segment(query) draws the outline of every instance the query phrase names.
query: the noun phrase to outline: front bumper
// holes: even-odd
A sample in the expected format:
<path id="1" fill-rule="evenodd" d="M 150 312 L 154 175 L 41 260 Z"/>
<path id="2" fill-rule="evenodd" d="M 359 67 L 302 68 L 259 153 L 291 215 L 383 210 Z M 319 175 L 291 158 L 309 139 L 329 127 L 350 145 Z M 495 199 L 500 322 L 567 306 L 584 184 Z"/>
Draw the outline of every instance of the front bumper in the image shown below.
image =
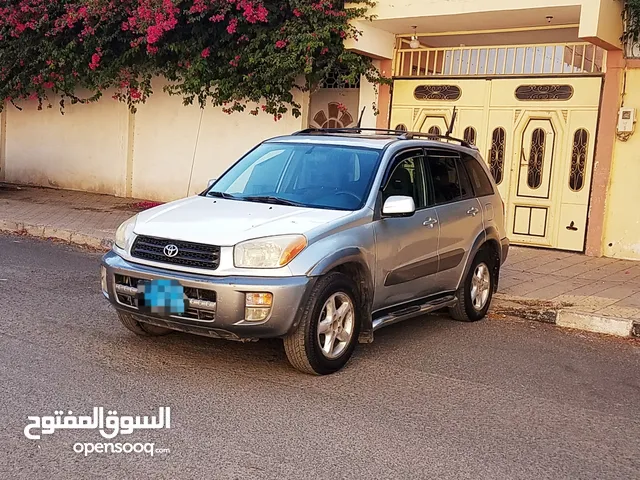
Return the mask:
<path id="1" fill-rule="evenodd" d="M 105 270 L 106 296 L 116 309 L 133 314 L 138 321 L 196 334 L 238 340 L 250 340 L 263 338 L 284 337 L 298 325 L 301 307 L 306 300 L 315 281 L 314 277 L 299 276 L 295 277 L 214 277 L 166 270 L 128 262 L 114 252 L 110 251 L 103 256 L 101 263 Z M 184 316 L 163 316 L 147 313 L 140 313 L 133 299 L 137 279 L 151 280 L 156 279 L 176 280 L 190 293 L 189 314 Z M 274 295 L 271 310 L 266 319 L 259 322 L 245 321 L 245 292 L 266 292 Z"/>

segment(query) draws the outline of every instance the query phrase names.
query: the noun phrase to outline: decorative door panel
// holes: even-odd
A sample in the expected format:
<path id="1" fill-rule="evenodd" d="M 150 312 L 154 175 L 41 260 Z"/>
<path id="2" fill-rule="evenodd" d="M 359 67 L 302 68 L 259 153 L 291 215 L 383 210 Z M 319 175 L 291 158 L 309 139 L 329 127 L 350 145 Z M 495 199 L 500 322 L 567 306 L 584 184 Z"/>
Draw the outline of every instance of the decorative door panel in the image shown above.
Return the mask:
<path id="1" fill-rule="evenodd" d="M 517 197 L 549 199 L 550 195 L 553 166 L 556 150 L 556 129 L 551 118 L 544 119 L 530 119 L 522 134 L 520 144 L 517 192 Z"/>
<path id="2" fill-rule="evenodd" d="M 503 198 L 506 208 L 507 232 L 512 243 L 581 251 L 584 247 L 602 78 L 597 76 L 556 78 L 539 76 L 526 78 L 423 78 L 394 80 L 391 128 L 404 125 L 410 130 L 444 134 L 450 121 L 453 107 L 457 107 L 458 115 L 453 135 L 477 146 L 485 160 Z"/>
<path id="3" fill-rule="evenodd" d="M 479 146 L 481 152 L 493 178 L 497 185 L 500 193 L 504 202 L 508 205 L 510 194 L 510 185 L 512 173 L 512 168 L 511 159 L 513 155 L 514 134 L 513 129 L 514 116 L 512 110 L 508 109 L 492 109 L 489 113 L 488 125 L 484 130 L 484 148 Z"/>
<path id="4" fill-rule="evenodd" d="M 418 116 L 418 120 L 414 126 L 414 131 L 419 131 L 424 133 L 428 133 L 436 135 L 444 135 L 446 132 L 450 121 L 450 117 L 444 113 L 442 113 L 431 111 L 424 111 Z"/>
<path id="5" fill-rule="evenodd" d="M 565 140 L 565 154 L 566 160 L 558 177 L 558 182 L 562 189 L 561 208 L 556 243 L 557 248 L 582 252 L 586 236 L 588 208 L 595 149 L 595 136 L 598 114 L 597 110 L 590 111 L 583 111 L 569 112 L 567 134 Z"/>

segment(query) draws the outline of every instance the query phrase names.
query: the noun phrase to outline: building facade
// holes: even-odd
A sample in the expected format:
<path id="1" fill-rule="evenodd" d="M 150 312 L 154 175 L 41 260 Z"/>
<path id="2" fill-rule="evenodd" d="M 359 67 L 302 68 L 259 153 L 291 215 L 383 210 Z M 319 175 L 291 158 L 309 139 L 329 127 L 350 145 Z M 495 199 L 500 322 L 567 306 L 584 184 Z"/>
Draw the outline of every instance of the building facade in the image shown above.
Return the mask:
<path id="1" fill-rule="evenodd" d="M 623 258 L 640 259 L 640 213 L 633 207 L 639 199 L 640 157 L 637 135 L 619 131 L 618 118 L 621 106 L 638 108 L 639 62 L 626 57 L 620 38 L 623 32 L 622 0 L 524 0 L 518 1 L 422 0 L 402 2 L 380 1 L 374 9 L 375 21 L 359 24 L 364 36 L 349 47 L 380 60 L 380 66 L 392 74 L 393 87 L 381 89 L 378 100 L 382 114 L 377 118 L 377 127 L 437 133 L 446 132 L 455 106 L 458 114 L 452 135 L 475 144 L 483 154 L 505 200 L 509 235 L 514 244 L 581 252 Z"/>

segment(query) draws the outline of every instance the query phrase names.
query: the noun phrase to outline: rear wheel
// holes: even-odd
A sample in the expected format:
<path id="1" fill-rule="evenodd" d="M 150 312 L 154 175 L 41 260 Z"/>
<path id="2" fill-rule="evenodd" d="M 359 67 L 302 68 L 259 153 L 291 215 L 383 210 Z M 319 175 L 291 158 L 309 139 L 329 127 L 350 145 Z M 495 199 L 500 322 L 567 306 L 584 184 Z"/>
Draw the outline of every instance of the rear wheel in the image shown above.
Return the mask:
<path id="1" fill-rule="evenodd" d="M 337 272 L 332 272 L 320 279 L 314 287 L 306 304 L 298 327 L 284 339 L 285 352 L 292 366 L 303 372 L 316 375 L 324 375 L 333 373 L 341 369 L 349 360 L 354 350 L 360 330 L 360 310 L 354 282 L 344 274 Z"/>
<path id="2" fill-rule="evenodd" d="M 485 317 L 490 305 L 495 288 L 495 274 L 494 261 L 487 250 L 481 250 L 476 256 L 473 261 L 471 267 L 458 292 L 458 302 L 455 306 L 450 308 L 450 315 L 456 320 L 468 322 L 474 322 L 480 320 Z"/>
<path id="3" fill-rule="evenodd" d="M 137 321 L 131 314 L 124 312 L 118 311 L 117 314 L 121 322 L 127 329 L 136 334 L 142 336 L 162 336 L 173 332 L 172 330 L 157 326 Z"/>

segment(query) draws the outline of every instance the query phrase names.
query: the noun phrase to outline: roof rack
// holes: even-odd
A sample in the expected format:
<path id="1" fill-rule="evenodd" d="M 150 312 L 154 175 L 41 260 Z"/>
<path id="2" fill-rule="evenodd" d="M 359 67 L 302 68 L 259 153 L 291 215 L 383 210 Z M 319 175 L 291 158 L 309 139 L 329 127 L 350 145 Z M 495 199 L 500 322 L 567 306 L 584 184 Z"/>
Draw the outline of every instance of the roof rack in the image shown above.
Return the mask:
<path id="1" fill-rule="evenodd" d="M 403 139 L 411 140 L 417 138 L 424 138 L 436 140 L 445 140 L 460 143 L 461 146 L 468 148 L 477 148 L 476 146 L 462 139 L 457 138 L 446 135 L 433 134 L 429 133 L 419 132 L 405 132 L 405 135 L 403 135 Z"/>
<path id="2" fill-rule="evenodd" d="M 326 134 L 359 134 L 363 132 L 372 132 L 395 136 L 400 140 L 410 140 L 420 138 L 424 138 L 432 140 L 442 140 L 456 142 L 462 146 L 468 148 L 476 148 L 475 146 L 464 140 L 449 136 L 422 132 L 412 132 L 401 130 L 397 130 L 373 128 L 308 128 L 297 132 L 291 135 Z"/>
<path id="3" fill-rule="evenodd" d="M 292 135 L 304 135 L 312 133 L 351 133 L 372 132 L 397 135 L 400 135 L 407 132 L 399 130 L 382 129 L 374 128 L 362 128 L 356 127 L 346 128 L 348 127 L 340 128 L 321 128 L 311 127 L 313 128 L 308 128 L 295 133 Z"/>

